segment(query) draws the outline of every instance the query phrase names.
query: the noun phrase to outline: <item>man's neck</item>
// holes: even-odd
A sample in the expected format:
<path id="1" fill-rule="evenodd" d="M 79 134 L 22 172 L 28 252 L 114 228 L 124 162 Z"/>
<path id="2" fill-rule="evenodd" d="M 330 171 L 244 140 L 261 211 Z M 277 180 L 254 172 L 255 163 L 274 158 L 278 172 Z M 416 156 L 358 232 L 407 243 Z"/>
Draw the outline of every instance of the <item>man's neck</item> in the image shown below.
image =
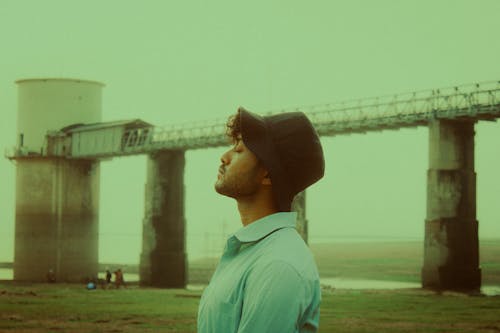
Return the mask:
<path id="1" fill-rule="evenodd" d="M 274 205 L 267 202 L 259 202 L 244 200 L 237 200 L 238 208 L 243 226 L 246 226 L 251 223 L 264 217 L 278 212 Z"/>

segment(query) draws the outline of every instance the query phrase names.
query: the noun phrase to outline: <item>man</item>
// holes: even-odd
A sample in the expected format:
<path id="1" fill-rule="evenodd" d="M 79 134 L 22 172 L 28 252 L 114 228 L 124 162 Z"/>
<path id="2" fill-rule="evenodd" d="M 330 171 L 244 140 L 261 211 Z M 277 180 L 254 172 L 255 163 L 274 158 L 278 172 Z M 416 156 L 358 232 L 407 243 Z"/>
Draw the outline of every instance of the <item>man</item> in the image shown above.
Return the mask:
<path id="1" fill-rule="evenodd" d="M 294 196 L 324 176 L 323 151 L 317 134 L 306 116 L 301 112 L 285 113 L 263 117 L 239 107 L 237 114 L 228 121 L 228 134 L 234 146 L 222 155 L 218 176 L 215 186 L 217 193 L 236 199 L 243 227 L 228 239 L 223 255 L 215 272 L 201 299 L 198 314 L 198 333 L 261 333 L 316 332 L 319 324 L 319 306 L 321 297 L 318 272 L 313 258 L 307 246 L 295 229 L 296 213 L 290 212 Z"/>
<path id="2" fill-rule="evenodd" d="M 116 288 L 120 288 L 120 286 L 125 286 L 124 282 L 123 273 L 120 267 L 119 269 L 114 272 L 115 276 L 115 286 Z"/>
<path id="3" fill-rule="evenodd" d="M 106 268 L 105 277 L 107 286 L 108 285 L 112 282 L 111 281 L 112 275 L 109 269 L 110 268 Z"/>

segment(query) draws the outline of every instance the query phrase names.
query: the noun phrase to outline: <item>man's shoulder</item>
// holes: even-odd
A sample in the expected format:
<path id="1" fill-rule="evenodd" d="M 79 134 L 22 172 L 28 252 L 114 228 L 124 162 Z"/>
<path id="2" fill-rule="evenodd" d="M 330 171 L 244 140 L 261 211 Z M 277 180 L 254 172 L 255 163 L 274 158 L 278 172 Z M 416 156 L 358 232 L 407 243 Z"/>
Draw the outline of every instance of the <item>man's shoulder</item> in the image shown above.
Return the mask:
<path id="1" fill-rule="evenodd" d="M 262 245 L 262 252 L 255 264 L 255 265 L 272 267 L 273 264 L 288 265 L 304 278 L 309 279 L 317 279 L 318 277 L 317 268 L 312 254 L 309 248 L 294 228 L 284 228 L 274 232 L 265 239 Z"/>

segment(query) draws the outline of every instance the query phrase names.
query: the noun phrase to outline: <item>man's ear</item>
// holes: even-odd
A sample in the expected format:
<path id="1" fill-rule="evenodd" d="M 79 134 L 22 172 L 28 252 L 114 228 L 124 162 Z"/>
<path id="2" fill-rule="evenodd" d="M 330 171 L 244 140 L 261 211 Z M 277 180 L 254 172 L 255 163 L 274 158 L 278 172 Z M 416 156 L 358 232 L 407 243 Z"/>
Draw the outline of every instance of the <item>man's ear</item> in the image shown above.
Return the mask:
<path id="1" fill-rule="evenodd" d="M 263 179 L 262 180 L 262 184 L 265 185 L 272 185 L 271 179 L 268 171 L 265 171 L 265 174 Z"/>

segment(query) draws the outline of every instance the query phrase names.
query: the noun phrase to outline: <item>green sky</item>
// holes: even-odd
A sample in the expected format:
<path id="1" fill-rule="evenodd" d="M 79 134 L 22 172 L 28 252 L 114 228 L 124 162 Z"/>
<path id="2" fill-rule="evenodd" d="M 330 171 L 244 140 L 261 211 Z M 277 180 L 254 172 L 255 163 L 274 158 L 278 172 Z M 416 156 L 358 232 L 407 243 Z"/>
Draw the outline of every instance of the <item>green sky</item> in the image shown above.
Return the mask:
<path id="1" fill-rule="evenodd" d="M 16 144 L 16 79 L 37 77 L 69 77 L 102 81 L 106 84 L 103 93 L 103 120 L 139 118 L 159 125 L 229 116 L 240 104 L 255 112 L 276 109 L 500 79 L 499 0 L 463 1 L 346 1 L 164 1 L 71 1 L 1 0 L 0 7 L 0 107 L 3 117 L 0 130 L 0 141 L 4 148 Z M 308 192 L 308 214 L 312 241 L 334 236 L 362 237 L 366 236 L 423 238 L 427 157 L 427 128 L 420 128 L 380 133 L 329 138 L 323 140 L 327 165 L 326 178 Z M 145 157 L 119 158 L 102 164 L 101 183 L 100 260 L 137 262 L 139 258 L 145 182 Z M 188 152 L 185 179 L 187 192 L 188 248 L 191 256 L 217 249 L 224 229 L 226 233 L 240 227 L 234 202 L 214 194 L 213 187 L 221 149 Z M 478 174 L 478 216 L 481 237 L 500 237 L 500 147 L 500 123 L 480 123 L 476 128 L 476 170 Z M 3 158 L 0 162 L 0 261 L 13 260 L 15 166 Z"/>

